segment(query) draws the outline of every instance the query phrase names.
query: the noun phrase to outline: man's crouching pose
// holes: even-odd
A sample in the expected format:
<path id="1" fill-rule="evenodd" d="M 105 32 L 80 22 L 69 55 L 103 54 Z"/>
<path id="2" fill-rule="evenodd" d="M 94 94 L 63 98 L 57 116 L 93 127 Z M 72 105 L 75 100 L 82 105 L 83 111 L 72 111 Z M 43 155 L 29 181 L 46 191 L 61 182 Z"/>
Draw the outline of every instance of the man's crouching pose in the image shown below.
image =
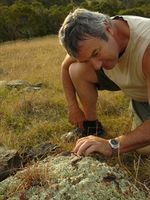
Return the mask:
<path id="1" fill-rule="evenodd" d="M 83 9 L 76 9 L 75 11 L 67 16 L 59 32 L 59 38 L 61 43 L 67 51 L 67 54 L 62 64 L 62 80 L 65 93 L 68 104 L 69 117 L 69 121 L 74 125 L 81 130 L 81 137 L 77 142 L 74 151 L 78 155 L 87 155 L 93 152 L 98 152 L 107 156 L 110 156 L 119 149 L 119 153 L 135 150 L 139 151 L 140 153 L 149 154 L 150 152 L 150 109 L 149 105 L 150 101 L 150 19 L 136 16 L 118 16 L 111 18 L 103 14 L 97 12 L 93 12 Z M 97 94 L 97 89 L 102 90 L 106 89 L 112 91 L 121 90 L 131 98 L 133 110 L 138 119 L 138 123 L 134 129 L 130 133 L 108 140 L 102 138 L 104 131 L 100 122 L 98 121 L 96 112 Z M 83 108 L 83 110 L 80 109 L 76 96 L 77 93 Z"/>

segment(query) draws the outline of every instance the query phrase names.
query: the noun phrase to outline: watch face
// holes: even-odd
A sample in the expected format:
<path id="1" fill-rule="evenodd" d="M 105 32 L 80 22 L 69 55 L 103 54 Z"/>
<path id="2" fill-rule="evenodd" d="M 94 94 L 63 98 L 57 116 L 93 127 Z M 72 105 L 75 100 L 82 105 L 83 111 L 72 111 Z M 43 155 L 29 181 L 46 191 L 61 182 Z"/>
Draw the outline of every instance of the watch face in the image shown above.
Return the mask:
<path id="1" fill-rule="evenodd" d="M 111 142 L 112 145 L 118 145 L 118 141 L 114 139 L 112 139 Z"/>
<path id="2" fill-rule="evenodd" d="M 113 150 L 114 149 L 118 149 L 119 147 L 119 142 L 115 139 L 110 139 L 109 142 Z"/>

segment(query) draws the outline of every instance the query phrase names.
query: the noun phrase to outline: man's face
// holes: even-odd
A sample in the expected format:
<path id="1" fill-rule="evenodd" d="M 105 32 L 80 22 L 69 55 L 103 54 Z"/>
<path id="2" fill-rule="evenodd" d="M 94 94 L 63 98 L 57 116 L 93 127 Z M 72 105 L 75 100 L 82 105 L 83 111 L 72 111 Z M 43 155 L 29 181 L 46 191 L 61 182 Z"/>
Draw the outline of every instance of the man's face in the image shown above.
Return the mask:
<path id="1" fill-rule="evenodd" d="M 83 62 L 88 64 L 96 70 L 100 69 L 102 67 L 108 70 L 113 68 L 117 62 L 118 60 L 119 53 L 118 46 L 114 38 L 111 34 L 107 34 L 108 38 L 108 41 L 103 40 L 95 37 L 90 37 L 85 40 L 79 42 L 79 51 L 77 59 L 79 62 Z"/>

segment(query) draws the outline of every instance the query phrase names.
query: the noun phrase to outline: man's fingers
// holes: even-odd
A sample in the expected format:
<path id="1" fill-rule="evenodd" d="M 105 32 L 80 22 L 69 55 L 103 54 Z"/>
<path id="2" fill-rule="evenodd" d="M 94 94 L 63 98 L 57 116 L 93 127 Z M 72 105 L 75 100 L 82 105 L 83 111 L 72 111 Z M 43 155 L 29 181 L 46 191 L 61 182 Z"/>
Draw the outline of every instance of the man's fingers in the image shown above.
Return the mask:
<path id="1" fill-rule="evenodd" d="M 95 136 L 92 135 L 89 135 L 89 136 L 83 137 L 77 140 L 77 142 L 76 142 L 76 146 L 77 144 L 82 141 L 83 142 L 83 141 L 93 141 L 95 139 Z M 97 137 L 96 138 L 97 138 Z"/>
<path id="2" fill-rule="evenodd" d="M 96 148 L 96 146 L 94 145 L 92 145 L 88 147 L 84 153 L 84 155 L 88 156 L 90 154 L 94 152 L 95 152 Z"/>
<path id="3" fill-rule="evenodd" d="M 82 140 L 84 141 L 80 141 L 76 146 L 74 150 L 74 152 L 78 155 L 85 155 L 86 150 L 92 145 L 90 141 L 88 141 Z"/>
<path id="4" fill-rule="evenodd" d="M 77 153 L 80 147 L 84 142 L 85 141 L 80 139 L 80 141 L 78 140 L 76 144 L 76 145 L 73 150 L 75 154 L 76 153 Z"/>
<path id="5" fill-rule="evenodd" d="M 81 138 L 77 140 L 76 145 L 77 146 L 78 146 L 84 142 L 87 141 L 87 137 L 81 137 Z"/>
<path id="6" fill-rule="evenodd" d="M 100 141 L 101 139 L 91 135 L 92 136 L 83 137 L 77 140 L 76 145 L 73 151 L 78 155 L 89 155 L 89 154 L 94 152 L 97 151 L 98 151 L 100 143 L 102 142 Z"/>

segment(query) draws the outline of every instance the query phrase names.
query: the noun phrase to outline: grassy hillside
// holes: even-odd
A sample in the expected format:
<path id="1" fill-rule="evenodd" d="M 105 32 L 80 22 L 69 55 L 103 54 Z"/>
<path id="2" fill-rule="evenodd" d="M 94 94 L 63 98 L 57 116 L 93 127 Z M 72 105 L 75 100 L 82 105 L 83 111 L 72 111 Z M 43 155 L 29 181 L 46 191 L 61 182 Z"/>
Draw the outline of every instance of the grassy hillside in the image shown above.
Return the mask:
<path id="1" fill-rule="evenodd" d="M 12 148 L 18 149 L 21 152 L 28 147 L 36 145 L 49 140 L 54 143 L 59 145 L 65 151 L 71 150 L 75 143 L 64 144 L 59 137 L 73 128 L 69 123 L 67 117 L 67 111 L 65 99 L 63 92 L 60 75 L 60 65 L 65 55 L 64 51 L 60 45 L 56 36 L 48 36 L 43 38 L 38 38 L 30 40 L 11 42 L 1 44 L 0 49 L 0 80 L 4 80 L 8 81 L 17 79 L 21 80 L 25 80 L 32 84 L 42 83 L 43 87 L 39 90 L 35 91 L 27 91 L 23 89 L 7 89 L 0 86 L 0 143 Z M 101 120 L 108 134 L 108 138 L 127 133 L 130 130 L 132 121 L 128 111 L 129 99 L 120 92 L 116 92 L 114 93 L 105 91 L 103 92 L 99 92 L 98 111 L 98 116 Z M 141 177 L 149 176 L 148 168 L 150 167 L 149 159 L 144 160 L 140 160 L 140 165 L 138 171 L 141 175 L 144 169 L 145 174 Z M 135 174 L 137 174 L 137 161 L 139 161 L 139 157 L 136 155 L 129 155 L 124 162 L 128 164 L 129 157 L 131 162 L 130 166 Z"/>

